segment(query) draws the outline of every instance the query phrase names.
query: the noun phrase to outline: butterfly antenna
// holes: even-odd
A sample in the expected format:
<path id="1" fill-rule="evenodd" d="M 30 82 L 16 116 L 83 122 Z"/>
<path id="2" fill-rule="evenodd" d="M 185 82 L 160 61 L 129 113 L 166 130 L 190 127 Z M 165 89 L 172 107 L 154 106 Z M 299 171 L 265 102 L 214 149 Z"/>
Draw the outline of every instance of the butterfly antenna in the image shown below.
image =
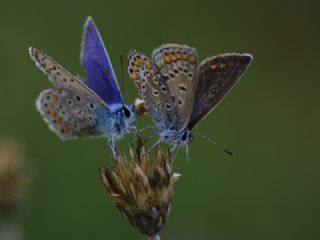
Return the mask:
<path id="1" fill-rule="evenodd" d="M 137 133 L 140 133 L 151 128 L 152 129 L 156 129 L 152 126 L 150 125 L 146 127 L 141 129 L 137 130 Z M 144 140 L 146 143 L 148 141 L 157 135 L 157 133 L 154 133 L 150 135 L 146 138 Z"/>
<path id="2" fill-rule="evenodd" d="M 211 143 L 215 144 L 218 148 L 223 150 L 223 151 L 229 155 L 233 155 L 233 154 L 230 150 L 226 149 L 223 145 L 216 142 L 212 139 L 204 135 L 197 133 L 193 133 L 196 135 L 203 137 L 203 138 Z"/>
<path id="3" fill-rule="evenodd" d="M 138 130 L 137 132 L 140 133 L 151 128 L 154 129 L 155 129 L 155 127 L 150 125 L 148 126 Z"/>
<path id="4" fill-rule="evenodd" d="M 119 52 L 121 67 L 121 87 L 120 85 L 122 96 L 123 94 L 123 98 L 125 98 L 125 90 L 124 92 L 125 88 L 124 73 L 124 63 L 123 56 L 122 52 Z"/>

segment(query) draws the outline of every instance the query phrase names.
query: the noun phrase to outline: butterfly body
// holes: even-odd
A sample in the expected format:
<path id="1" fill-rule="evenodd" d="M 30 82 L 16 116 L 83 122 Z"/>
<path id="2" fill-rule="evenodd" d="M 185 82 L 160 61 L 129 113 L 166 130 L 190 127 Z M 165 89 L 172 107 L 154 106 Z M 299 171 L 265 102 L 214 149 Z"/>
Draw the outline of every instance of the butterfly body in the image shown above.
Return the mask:
<path id="1" fill-rule="evenodd" d="M 123 108 L 117 110 L 117 111 L 113 112 L 111 116 L 107 116 L 109 115 L 102 109 L 98 109 L 96 110 L 94 115 L 97 120 L 100 124 L 99 123 L 100 129 L 100 131 L 105 133 L 105 137 L 109 138 L 113 136 L 116 141 L 123 138 L 126 135 L 130 134 L 130 133 L 135 131 L 136 127 L 135 122 L 135 118 L 136 114 L 133 106 L 131 105 L 124 105 L 124 109 L 125 108 L 129 111 L 130 111 L 131 118 L 127 118 L 125 115 Z"/>
<path id="2" fill-rule="evenodd" d="M 91 18 L 88 18 L 85 27 L 82 48 L 81 61 L 87 75 L 84 80 L 77 78 L 48 56 L 35 48 L 30 48 L 29 51 L 31 57 L 39 68 L 48 76 L 54 88 L 43 91 L 39 96 L 36 102 L 37 109 L 54 132 L 62 139 L 105 137 L 114 145 L 115 141 L 134 131 L 136 127 L 135 123 L 136 115 L 133 105 L 128 105 L 124 103 L 123 99 L 110 62 L 109 58 L 97 29 Z"/>
<path id="3" fill-rule="evenodd" d="M 157 126 L 160 139 L 174 146 L 186 146 L 191 143 L 193 137 L 192 130 L 196 124 L 208 114 L 227 94 L 239 80 L 251 61 L 252 57 L 250 54 L 225 54 L 211 57 L 203 61 L 198 65 L 198 55 L 195 49 L 186 45 L 172 44 L 166 44 L 153 51 L 150 58 L 136 51 L 132 51 L 129 55 L 129 63 L 128 70 L 130 77 L 139 91 L 140 96 L 145 100 L 146 107 L 155 122 Z"/>

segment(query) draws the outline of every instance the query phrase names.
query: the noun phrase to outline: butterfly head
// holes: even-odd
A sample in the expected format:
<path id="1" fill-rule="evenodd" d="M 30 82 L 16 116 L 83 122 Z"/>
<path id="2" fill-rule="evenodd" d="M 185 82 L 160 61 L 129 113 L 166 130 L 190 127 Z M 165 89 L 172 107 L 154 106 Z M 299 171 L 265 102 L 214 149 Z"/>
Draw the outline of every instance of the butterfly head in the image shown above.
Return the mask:
<path id="1" fill-rule="evenodd" d="M 185 130 L 181 131 L 180 136 L 180 140 L 179 138 L 178 145 L 181 146 L 185 146 L 190 144 L 192 140 L 192 132 L 188 129 L 183 129 Z"/>
<path id="2" fill-rule="evenodd" d="M 136 113 L 135 109 L 133 105 L 123 105 L 121 109 L 122 118 L 124 122 L 124 125 L 125 129 L 135 129 L 136 125 Z"/>
<path id="3" fill-rule="evenodd" d="M 179 130 L 181 131 L 171 129 L 169 130 L 163 130 L 159 132 L 160 138 L 161 140 L 166 142 L 174 146 L 179 146 L 181 147 L 186 146 L 190 144 L 192 140 L 192 134 L 190 130 L 186 128 L 187 129 Z"/>
<path id="4" fill-rule="evenodd" d="M 184 145 L 189 145 L 191 143 L 192 139 L 193 135 L 192 137 L 192 133 L 189 129 L 185 129 L 181 132 L 179 142 L 180 144 L 178 145 L 186 146 Z"/>

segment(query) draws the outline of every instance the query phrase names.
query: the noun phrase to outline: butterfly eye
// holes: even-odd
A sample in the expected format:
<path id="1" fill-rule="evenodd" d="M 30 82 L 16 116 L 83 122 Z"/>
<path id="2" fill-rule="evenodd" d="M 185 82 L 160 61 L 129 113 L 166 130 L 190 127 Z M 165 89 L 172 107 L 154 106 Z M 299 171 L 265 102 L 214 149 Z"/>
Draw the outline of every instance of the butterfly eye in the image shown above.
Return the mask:
<path id="1" fill-rule="evenodd" d="M 122 110 L 123 113 L 126 118 L 130 118 L 131 114 L 128 108 L 127 107 L 123 107 Z"/>
<path id="2" fill-rule="evenodd" d="M 183 133 L 183 135 L 181 136 L 181 140 L 184 141 L 188 140 L 187 139 L 187 132 Z"/>

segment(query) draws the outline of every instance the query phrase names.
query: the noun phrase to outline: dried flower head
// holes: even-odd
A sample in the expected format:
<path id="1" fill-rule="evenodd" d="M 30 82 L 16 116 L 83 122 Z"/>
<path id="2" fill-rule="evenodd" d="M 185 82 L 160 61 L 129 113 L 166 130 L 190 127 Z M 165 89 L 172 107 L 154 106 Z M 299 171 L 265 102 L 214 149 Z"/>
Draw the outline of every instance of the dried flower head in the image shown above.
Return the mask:
<path id="1" fill-rule="evenodd" d="M 127 160 L 123 155 L 117 154 L 111 171 L 105 167 L 100 170 L 101 178 L 106 189 L 116 206 L 134 227 L 141 232 L 149 236 L 156 236 L 161 230 L 165 224 L 170 211 L 171 204 L 173 193 L 173 186 L 175 182 L 180 175 L 173 172 L 172 164 L 172 157 L 169 151 L 165 156 L 158 145 L 156 148 L 155 158 L 151 161 L 149 155 L 145 150 L 145 147 L 142 141 L 138 139 L 137 150 L 135 154 L 131 153 L 131 159 Z"/>
<path id="2" fill-rule="evenodd" d="M 16 206 L 19 200 L 21 199 L 24 187 L 24 173 L 24 163 L 23 158 L 19 155 L 17 147 L 14 143 L 5 143 L 0 145 L 0 215 L 5 216 L 13 214 Z"/>

